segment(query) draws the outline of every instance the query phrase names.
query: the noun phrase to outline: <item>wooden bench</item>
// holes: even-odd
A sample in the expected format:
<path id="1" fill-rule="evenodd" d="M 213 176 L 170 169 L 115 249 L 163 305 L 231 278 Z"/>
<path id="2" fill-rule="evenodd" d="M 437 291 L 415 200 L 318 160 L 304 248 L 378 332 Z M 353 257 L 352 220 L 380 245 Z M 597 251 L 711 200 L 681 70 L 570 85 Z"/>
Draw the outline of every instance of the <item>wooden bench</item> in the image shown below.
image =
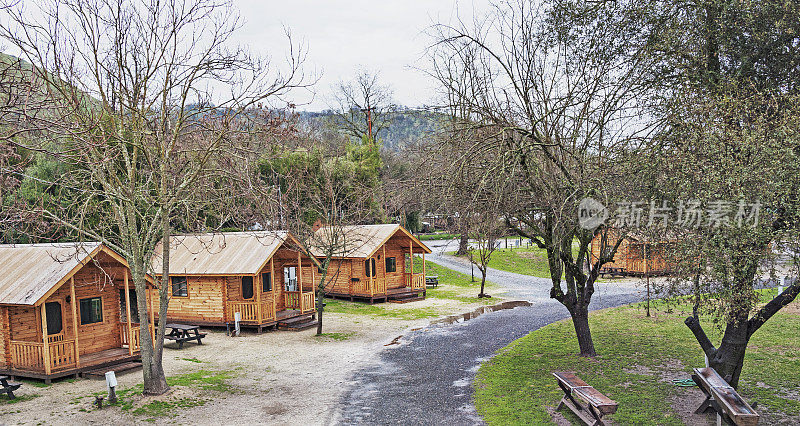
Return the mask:
<path id="1" fill-rule="evenodd" d="M 196 340 L 198 345 L 202 345 L 201 339 L 207 335 L 199 332 L 199 326 L 179 324 L 167 324 L 166 327 L 170 329 L 169 333 L 165 334 L 165 339 L 173 340 L 178 343 L 179 349 L 183 349 L 183 344 L 188 341 Z"/>
<path id="2" fill-rule="evenodd" d="M 9 399 L 14 399 L 16 398 L 13 392 L 21 387 L 21 383 L 9 382 L 10 378 L 7 376 L 0 376 L 0 394 L 5 393 Z"/>
<path id="3" fill-rule="evenodd" d="M 436 288 L 439 284 L 438 280 L 438 276 L 427 276 L 426 279 L 426 286 Z"/>
<path id="4" fill-rule="evenodd" d="M 612 278 L 616 276 L 625 277 L 627 274 L 624 268 L 618 267 L 604 267 L 600 269 L 600 271 L 599 275 L 604 276 L 602 275 L 607 275 L 612 277 Z"/>
<path id="5" fill-rule="evenodd" d="M 607 397 L 582 380 L 573 373 L 567 372 L 554 372 L 553 374 L 557 380 L 557 384 L 565 394 L 555 410 L 559 410 L 565 405 L 582 420 L 585 424 L 595 426 L 606 425 L 602 420 L 603 416 L 615 413 L 619 404 Z M 581 399 L 585 404 L 580 403 Z"/>
<path id="6" fill-rule="evenodd" d="M 733 387 L 712 368 L 695 368 L 692 379 L 704 393 L 706 397 L 695 413 L 701 414 L 713 409 L 718 415 L 718 422 L 723 419 L 727 424 L 742 426 L 757 425 L 760 416 L 736 391 Z"/>

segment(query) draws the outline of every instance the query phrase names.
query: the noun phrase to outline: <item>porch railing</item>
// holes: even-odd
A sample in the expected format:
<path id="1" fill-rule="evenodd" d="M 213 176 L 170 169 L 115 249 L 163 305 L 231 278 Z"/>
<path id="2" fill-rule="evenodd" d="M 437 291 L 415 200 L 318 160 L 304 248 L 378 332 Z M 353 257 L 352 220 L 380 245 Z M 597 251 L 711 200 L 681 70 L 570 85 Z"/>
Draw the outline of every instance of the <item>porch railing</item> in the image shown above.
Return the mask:
<path id="1" fill-rule="evenodd" d="M 140 324 L 136 323 L 131 323 L 132 338 L 132 346 L 128 338 L 128 328 L 126 323 L 122 323 L 122 326 L 120 327 L 121 337 L 121 341 L 123 346 L 131 346 L 134 351 L 139 351 L 141 348 L 140 332 L 141 334 Z"/>
<path id="2" fill-rule="evenodd" d="M 284 293 L 284 302 L 286 309 L 293 309 L 300 310 L 303 312 L 312 311 L 315 307 L 315 296 L 314 292 L 307 292 L 301 293 L 297 291 Z"/>
<path id="3" fill-rule="evenodd" d="M 405 273 L 405 286 L 411 288 L 412 290 L 425 289 L 425 278 L 423 273 Z"/>
<path id="4" fill-rule="evenodd" d="M 15 369 L 40 371 L 44 371 L 43 343 L 39 342 L 15 341 L 11 341 L 10 347 L 12 364 Z M 64 339 L 54 342 L 50 342 L 48 347 L 50 358 L 49 362 L 51 370 L 58 370 L 76 366 L 76 351 L 74 339 Z"/>
<path id="5" fill-rule="evenodd" d="M 240 313 L 242 322 L 252 322 L 261 323 L 271 321 L 275 319 L 274 304 L 273 300 L 264 300 L 260 302 L 260 311 L 259 308 L 259 302 L 255 301 L 250 302 L 246 301 L 242 302 L 237 301 L 233 302 L 228 302 L 229 322 L 234 320 L 235 311 Z"/>

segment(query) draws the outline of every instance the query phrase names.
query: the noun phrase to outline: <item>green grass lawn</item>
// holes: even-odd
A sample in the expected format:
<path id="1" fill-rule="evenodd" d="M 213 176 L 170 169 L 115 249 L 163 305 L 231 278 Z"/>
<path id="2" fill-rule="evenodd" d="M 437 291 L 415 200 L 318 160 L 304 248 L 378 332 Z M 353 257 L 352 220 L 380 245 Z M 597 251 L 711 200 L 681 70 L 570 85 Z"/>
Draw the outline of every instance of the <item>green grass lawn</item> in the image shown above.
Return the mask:
<path id="1" fill-rule="evenodd" d="M 502 248 L 498 249 L 492 253 L 490 258 L 489 267 L 500 270 L 543 278 L 550 278 L 550 274 L 546 251 L 535 246 L 524 247 L 506 249 Z M 573 255 L 577 257 L 577 245 L 573 242 Z M 454 254 L 454 251 L 447 254 Z M 468 259 L 468 256 L 462 256 Z"/>
<path id="2" fill-rule="evenodd" d="M 683 322 L 688 313 L 678 309 L 673 313 L 660 312 L 654 317 L 646 318 L 642 310 L 628 306 L 592 313 L 591 318 L 592 332 L 598 355 L 595 359 L 579 357 L 571 320 L 561 321 L 533 332 L 499 351 L 495 357 L 481 366 L 474 384 L 477 410 L 489 424 L 553 424 L 550 413 L 563 395 L 550 373 L 554 371 L 575 371 L 582 379 L 619 403 L 619 409 L 611 418 L 618 424 L 683 425 L 675 406 L 693 410 L 702 401 L 686 394 L 687 388 L 675 386 L 671 379 L 689 379 L 692 368 L 705 365 L 702 353 L 692 334 Z M 763 425 L 788 420 L 790 424 L 800 421 L 800 397 L 797 386 L 800 380 L 800 315 L 792 313 L 779 313 L 769 321 L 754 335 L 748 348 L 739 390 L 747 401 L 757 402 Z M 719 343 L 720 333 L 707 321 L 703 322 L 713 342 Z M 561 413 L 575 425 L 579 420 L 565 408 Z"/>
<path id="3" fill-rule="evenodd" d="M 497 303 L 496 298 L 477 298 L 480 288 L 479 276 L 474 284 L 469 276 L 426 261 L 427 276 L 437 275 L 440 285 L 436 288 L 427 288 L 427 298 L 445 301 L 454 301 L 464 305 L 476 303 L 487 304 Z M 371 305 L 363 302 L 351 302 L 343 300 L 326 298 L 325 312 L 367 315 L 372 316 L 408 320 L 431 318 L 454 313 L 454 312 L 445 311 L 435 306 L 418 307 L 413 303 L 399 305 L 383 303 Z M 486 291 L 490 294 L 500 288 L 496 285 L 487 282 Z M 416 258 L 415 263 L 415 272 L 421 268 L 421 258 Z"/>

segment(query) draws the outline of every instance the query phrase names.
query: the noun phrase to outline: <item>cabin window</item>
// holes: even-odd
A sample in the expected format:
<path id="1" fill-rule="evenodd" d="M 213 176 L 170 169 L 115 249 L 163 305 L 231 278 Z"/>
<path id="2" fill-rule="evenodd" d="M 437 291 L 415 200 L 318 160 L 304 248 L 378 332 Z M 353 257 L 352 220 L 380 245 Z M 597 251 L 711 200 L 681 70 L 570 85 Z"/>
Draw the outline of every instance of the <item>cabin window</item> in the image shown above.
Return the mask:
<path id="1" fill-rule="evenodd" d="M 262 273 L 262 292 L 271 292 L 273 288 L 271 273 Z"/>
<path id="2" fill-rule="evenodd" d="M 241 278 L 242 286 L 242 297 L 245 299 L 252 299 L 254 295 L 254 290 L 253 285 L 254 285 L 252 276 L 244 276 Z"/>
<path id="3" fill-rule="evenodd" d="M 46 320 L 47 324 L 48 335 L 53 335 L 61 333 L 63 329 L 62 316 L 62 311 L 60 302 L 47 302 L 45 305 Z"/>
<path id="4" fill-rule="evenodd" d="M 102 307 L 102 299 L 99 297 L 93 297 L 91 298 L 81 299 L 79 303 L 80 309 L 80 315 L 81 325 L 85 325 L 103 322 Z"/>
<path id="5" fill-rule="evenodd" d="M 365 260 L 365 273 L 367 277 L 372 277 L 376 276 L 376 262 L 374 258 L 369 259 Z"/>
<path id="6" fill-rule="evenodd" d="M 394 257 L 387 257 L 385 260 L 385 264 L 386 272 L 388 273 L 392 272 L 396 272 L 396 258 Z"/>
<path id="7" fill-rule="evenodd" d="M 188 286 L 187 277 L 171 277 L 172 287 L 172 295 L 178 297 L 188 297 Z"/>

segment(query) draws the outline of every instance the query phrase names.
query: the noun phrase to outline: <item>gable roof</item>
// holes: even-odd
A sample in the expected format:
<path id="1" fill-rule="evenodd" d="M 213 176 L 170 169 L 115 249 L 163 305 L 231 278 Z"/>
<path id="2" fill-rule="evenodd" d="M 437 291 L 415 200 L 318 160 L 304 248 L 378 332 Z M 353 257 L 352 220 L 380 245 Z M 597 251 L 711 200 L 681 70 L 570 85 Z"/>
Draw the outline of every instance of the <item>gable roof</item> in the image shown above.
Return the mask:
<path id="1" fill-rule="evenodd" d="M 252 275 L 257 274 L 280 247 L 291 236 L 285 231 L 249 231 L 245 232 L 213 233 L 203 234 L 179 235 L 170 237 L 170 256 L 169 273 L 177 275 Z M 161 244 L 156 247 L 152 266 L 154 273 L 158 275 L 162 271 Z"/>
<path id="2" fill-rule="evenodd" d="M 400 233 L 410 238 L 416 246 L 420 247 L 425 253 L 431 253 L 430 249 L 399 224 L 381 224 L 377 225 L 354 225 L 341 227 L 341 233 L 345 241 L 346 247 L 342 248 L 338 257 L 351 258 L 369 258 L 379 249 L 392 237 Z M 314 238 L 319 240 L 324 245 L 330 238 L 331 227 L 322 227 L 316 231 Z M 320 249 L 313 250 L 316 256 L 325 256 Z"/>
<path id="3" fill-rule="evenodd" d="M 84 266 L 91 261 L 92 257 L 102 250 L 113 253 L 110 249 L 97 242 L 82 243 L 11 244 L 0 245 L 0 298 L 0 304 L 34 305 L 52 289 L 62 284 Z"/>

